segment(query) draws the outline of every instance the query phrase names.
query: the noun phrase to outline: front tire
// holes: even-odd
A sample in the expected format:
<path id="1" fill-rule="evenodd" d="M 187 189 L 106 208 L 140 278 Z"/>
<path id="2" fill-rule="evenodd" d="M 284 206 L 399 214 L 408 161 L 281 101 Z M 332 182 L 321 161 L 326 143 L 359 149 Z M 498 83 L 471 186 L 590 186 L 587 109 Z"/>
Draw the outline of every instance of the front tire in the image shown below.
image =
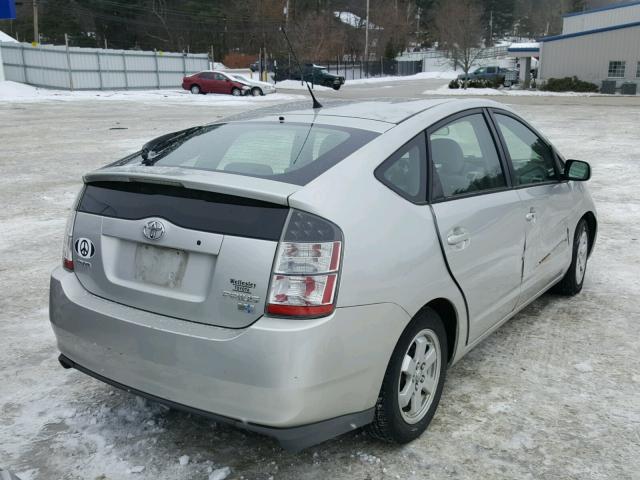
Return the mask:
<path id="1" fill-rule="evenodd" d="M 235 96 L 240 96 L 241 94 L 241 90 L 238 88 L 234 87 L 231 92 L 232 95 Z"/>
<path id="2" fill-rule="evenodd" d="M 374 421 L 368 427 L 368 431 L 373 437 L 387 442 L 404 444 L 416 439 L 424 432 L 434 416 L 441 396 L 446 374 L 448 356 L 446 334 L 442 321 L 437 313 L 430 308 L 426 308 L 416 316 L 402 334 L 395 348 L 387 368 L 378 400 L 375 407 Z"/>
<path id="3" fill-rule="evenodd" d="M 264 95 L 261 89 L 257 87 L 255 87 L 251 90 L 252 96 L 260 96 Z"/>
<path id="4" fill-rule="evenodd" d="M 589 250 L 589 235 L 588 226 L 585 218 L 581 219 L 576 228 L 573 244 L 572 259 L 571 265 L 562 280 L 552 288 L 553 292 L 563 295 L 572 296 L 578 294 L 582 289 L 586 272 Z"/>

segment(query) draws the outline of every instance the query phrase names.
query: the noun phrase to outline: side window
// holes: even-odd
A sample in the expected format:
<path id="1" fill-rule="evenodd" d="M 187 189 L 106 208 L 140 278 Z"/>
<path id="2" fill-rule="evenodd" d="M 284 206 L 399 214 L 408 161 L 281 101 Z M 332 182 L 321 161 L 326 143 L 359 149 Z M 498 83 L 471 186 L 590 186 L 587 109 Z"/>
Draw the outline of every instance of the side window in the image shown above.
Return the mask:
<path id="1" fill-rule="evenodd" d="M 199 73 L 198 78 L 201 78 L 206 80 L 210 80 L 213 79 L 213 74 L 206 72 L 204 72 L 200 74 Z"/>
<path id="2" fill-rule="evenodd" d="M 227 78 L 226 77 L 219 73 L 215 73 L 214 75 L 214 79 L 219 81 L 223 81 Z"/>
<path id="3" fill-rule="evenodd" d="M 420 134 L 402 147 L 376 169 L 375 174 L 377 179 L 394 191 L 412 202 L 420 202 L 426 200 L 426 148 L 424 134 Z"/>
<path id="4" fill-rule="evenodd" d="M 558 178 L 555 167 L 555 161 L 553 153 L 549 146 L 531 130 L 520 122 L 506 115 L 496 114 L 495 117 L 499 128 L 501 132 L 514 169 L 516 186 L 529 185 L 552 181 Z"/>
<path id="5" fill-rule="evenodd" d="M 506 187 L 506 180 L 492 136 L 483 115 L 478 113 L 456 120 L 432 133 L 429 137 L 432 161 L 442 188 L 443 197 L 452 197 L 476 192 L 487 191 Z"/>
<path id="6" fill-rule="evenodd" d="M 487 73 L 494 74 L 492 73 L 496 73 L 496 67 L 488 67 L 487 69 Z"/>

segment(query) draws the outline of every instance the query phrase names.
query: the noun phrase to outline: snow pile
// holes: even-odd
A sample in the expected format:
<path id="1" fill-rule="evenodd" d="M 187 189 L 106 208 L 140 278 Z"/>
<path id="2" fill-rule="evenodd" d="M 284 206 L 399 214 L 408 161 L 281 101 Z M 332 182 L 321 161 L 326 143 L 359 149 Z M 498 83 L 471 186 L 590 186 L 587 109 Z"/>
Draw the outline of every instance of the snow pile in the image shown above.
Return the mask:
<path id="1" fill-rule="evenodd" d="M 18 43 L 17 40 L 0 30 L 0 42 L 7 42 L 14 43 Z"/>
<path id="2" fill-rule="evenodd" d="M 275 85 L 277 89 L 278 88 L 296 90 L 307 90 L 306 83 L 298 80 L 285 80 L 280 82 Z M 324 91 L 332 91 L 332 88 L 318 85 L 312 85 L 313 90 Z M 309 83 L 310 87 L 311 85 L 310 81 Z"/>
<path id="3" fill-rule="evenodd" d="M 343 23 L 352 27 L 357 28 L 363 28 L 367 25 L 367 21 L 361 17 L 351 12 L 343 11 L 345 12 L 338 11 L 334 11 L 334 16 L 340 20 Z M 380 28 L 370 22 L 369 25 L 369 29 L 378 29 Z"/>
<path id="4" fill-rule="evenodd" d="M 230 467 L 224 467 L 217 469 L 213 470 L 211 474 L 209 476 L 208 480 L 224 480 L 231 474 L 231 470 Z"/>
<path id="5" fill-rule="evenodd" d="M 458 73 L 454 71 L 449 71 L 437 72 L 423 72 L 407 76 L 386 76 L 365 78 L 350 80 L 346 81 L 345 85 L 357 85 L 378 83 L 387 82 L 409 81 L 420 80 L 431 80 L 435 79 L 450 80 L 458 77 Z"/>
<path id="6" fill-rule="evenodd" d="M 2 81 L 0 84 L 0 101 L 4 101 L 9 100 L 23 98 L 32 98 L 38 95 L 38 88 L 12 81 Z"/>
<path id="7" fill-rule="evenodd" d="M 181 466 L 185 466 L 189 463 L 190 459 L 191 458 L 187 455 L 182 455 L 184 456 L 179 457 L 179 463 Z"/>
<path id="8" fill-rule="evenodd" d="M 71 101 L 92 99 L 98 101 L 132 101 L 151 104 L 164 103 L 186 103 L 205 106 L 217 105 L 228 106 L 245 106 L 263 103 L 268 104 L 299 100 L 301 96 L 295 95 L 273 94 L 262 97 L 255 97 L 251 96 L 241 97 L 219 94 L 194 95 L 187 91 L 180 89 L 103 91 L 96 90 L 76 91 L 42 89 L 11 81 L 0 82 L 0 102 L 28 102 L 51 101 Z"/>
<path id="9" fill-rule="evenodd" d="M 529 96 L 552 97 L 580 97 L 601 96 L 601 94 L 594 93 L 572 92 L 555 92 L 536 90 L 530 90 L 481 88 L 455 89 L 450 89 L 447 84 L 435 90 L 424 90 L 421 95 L 465 96 Z"/>

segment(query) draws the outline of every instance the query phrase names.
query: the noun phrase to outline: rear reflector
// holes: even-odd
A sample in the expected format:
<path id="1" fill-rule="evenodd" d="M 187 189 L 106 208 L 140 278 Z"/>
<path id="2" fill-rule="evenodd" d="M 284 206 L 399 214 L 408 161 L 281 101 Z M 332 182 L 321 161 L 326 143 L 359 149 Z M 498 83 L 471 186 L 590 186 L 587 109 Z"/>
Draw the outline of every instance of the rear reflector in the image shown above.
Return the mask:
<path id="1" fill-rule="evenodd" d="M 338 227 L 325 219 L 292 209 L 283 238 L 278 247 L 270 287 L 266 313 L 271 315 L 304 318 L 315 318 L 328 315 L 334 311 L 342 251 L 342 234 Z"/>

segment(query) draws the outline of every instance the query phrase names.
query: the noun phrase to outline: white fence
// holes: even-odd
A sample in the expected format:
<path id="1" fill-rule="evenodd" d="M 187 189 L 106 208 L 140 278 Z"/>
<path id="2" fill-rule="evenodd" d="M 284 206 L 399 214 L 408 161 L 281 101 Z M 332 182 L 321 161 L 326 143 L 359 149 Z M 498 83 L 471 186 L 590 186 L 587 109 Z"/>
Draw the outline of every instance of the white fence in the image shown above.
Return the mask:
<path id="1" fill-rule="evenodd" d="M 209 68 L 208 54 L 189 54 L 142 51 L 99 49 L 58 46 L 35 46 L 25 43 L 14 43 L 0 42 L 1 55 L 6 79 L 31 85 L 51 88 L 79 90 L 88 89 L 140 89 L 177 87 L 181 85 L 182 77 Z"/>

